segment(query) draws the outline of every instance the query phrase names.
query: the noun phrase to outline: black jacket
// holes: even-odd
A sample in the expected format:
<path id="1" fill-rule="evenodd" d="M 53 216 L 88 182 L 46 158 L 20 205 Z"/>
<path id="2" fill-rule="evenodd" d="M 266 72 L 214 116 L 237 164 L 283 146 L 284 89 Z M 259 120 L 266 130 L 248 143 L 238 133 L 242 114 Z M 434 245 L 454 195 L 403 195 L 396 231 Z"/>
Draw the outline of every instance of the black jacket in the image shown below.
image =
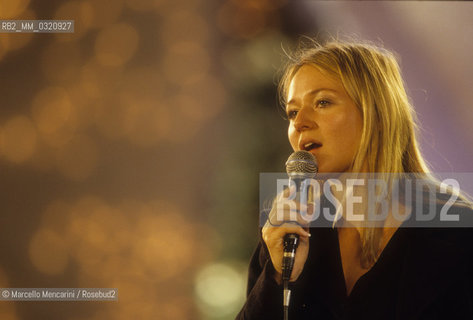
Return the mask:
<path id="1" fill-rule="evenodd" d="M 292 286 L 292 294 L 289 315 L 290 320 L 319 319 L 454 319 L 473 319 L 473 228 L 399 228 L 395 233 L 372 268 L 358 280 L 349 296 L 347 297 L 340 255 L 337 232 L 335 229 L 317 228 L 311 230 L 309 256 L 301 276 Z M 282 300 L 282 287 L 275 282 L 273 275 L 274 270 L 265 244 L 261 239 L 250 262 L 247 297 L 247 301 L 236 318 L 240 320 L 275 320 L 283 318 Z"/>

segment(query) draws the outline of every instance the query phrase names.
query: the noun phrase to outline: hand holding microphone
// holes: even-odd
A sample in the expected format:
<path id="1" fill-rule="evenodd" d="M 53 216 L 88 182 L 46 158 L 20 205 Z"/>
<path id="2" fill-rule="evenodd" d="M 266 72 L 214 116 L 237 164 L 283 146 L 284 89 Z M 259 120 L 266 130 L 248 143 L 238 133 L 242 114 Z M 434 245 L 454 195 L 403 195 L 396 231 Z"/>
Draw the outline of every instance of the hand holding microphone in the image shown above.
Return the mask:
<path id="1" fill-rule="evenodd" d="M 307 194 L 301 194 L 301 184 L 306 179 L 314 177 L 317 171 L 317 162 L 314 156 L 310 153 L 306 151 L 295 151 L 288 159 L 286 163 L 286 170 L 291 181 L 292 186 L 284 191 L 284 193 L 277 198 L 269 215 L 269 218 L 262 230 L 263 239 L 269 251 L 274 268 L 276 270 L 275 279 L 280 284 L 283 280 L 292 281 L 296 281 L 303 269 L 308 254 L 309 242 L 308 223 L 300 216 L 299 211 L 303 211 L 307 209 L 306 204 L 300 203 L 301 197 L 307 199 Z M 289 196 L 293 192 L 297 192 L 295 197 L 297 214 L 296 213 L 297 221 L 291 221 L 290 216 L 295 214 L 288 207 L 284 207 L 282 218 L 286 223 L 276 226 L 278 202 L 281 202 Z"/>

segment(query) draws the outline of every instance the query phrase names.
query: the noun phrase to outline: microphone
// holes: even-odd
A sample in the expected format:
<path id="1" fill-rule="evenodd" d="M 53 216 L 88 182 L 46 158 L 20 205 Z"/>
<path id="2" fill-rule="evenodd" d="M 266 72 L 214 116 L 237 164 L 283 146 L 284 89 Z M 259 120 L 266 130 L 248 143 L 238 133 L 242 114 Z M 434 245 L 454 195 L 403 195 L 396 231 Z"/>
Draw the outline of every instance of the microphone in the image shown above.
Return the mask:
<path id="1" fill-rule="evenodd" d="M 314 177 L 318 170 L 318 164 L 314 155 L 307 151 L 301 150 L 291 154 L 286 162 L 286 171 L 289 177 L 289 182 L 290 186 L 294 181 L 296 188 L 296 201 L 300 201 L 300 199 L 308 199 L 307 194 L 301 195 L 302 190 L 303 191 L 307 192 L 308 188 L 301 190 L 302 182 L 306 179 L 310 179 Z M 284 249 L 282 267 L 282 278 L 284 285 L 284 297 L 283 301 L 285 316 L 287 320 L 287 315 L 291 292 L 288 287 L 288 285 L 293 268 L 295 259 L 296 250 L 299 244 L 299 234 L 289 233 L 284 236 Z"/>

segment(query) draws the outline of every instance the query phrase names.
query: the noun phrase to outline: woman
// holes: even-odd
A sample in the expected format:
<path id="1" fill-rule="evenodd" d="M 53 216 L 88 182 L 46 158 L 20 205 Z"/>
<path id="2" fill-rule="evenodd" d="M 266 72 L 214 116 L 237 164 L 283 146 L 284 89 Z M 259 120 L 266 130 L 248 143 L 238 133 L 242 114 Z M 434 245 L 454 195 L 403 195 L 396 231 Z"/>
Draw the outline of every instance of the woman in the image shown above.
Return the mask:
<path id="1" fill-rule="evenodd" d="M 247 300 L 236 319 L 283 319 L 281 276 L 281 264 L 283 252 L 283 237 L 288 233 L 298 233 L 300 240 L 291 277 L 292 295 L 289 315 L 291 319 L 473 319 L 473 238 L 471 229 L 398 228 L 401 223 L 388 227 L 371 227 L 345 222 L 350 228 L 308 228 L 304 225 L 284 224 L 279 227 L 267 222 L 262 231 L 262 238 L 251 260 L 249 274 Z M 424 179 L 429 171 L 419 151 L 415 135 L 416 129 L 413 110 L 409 103 L 396 59 L 389 51 L 368 44 L 331 42 L 324 45 L 313 45 L 300 51 L 287 67 L 280 83 L 280 95 L 285 106 L 289 122 L 288 133 L 290 144 L 294 150 L 307 150 L 317 157 L 320 173 L 409 173 Z M 455 212 L 471 214 L 471 206 L 463 204 L 452 207 Z"/>

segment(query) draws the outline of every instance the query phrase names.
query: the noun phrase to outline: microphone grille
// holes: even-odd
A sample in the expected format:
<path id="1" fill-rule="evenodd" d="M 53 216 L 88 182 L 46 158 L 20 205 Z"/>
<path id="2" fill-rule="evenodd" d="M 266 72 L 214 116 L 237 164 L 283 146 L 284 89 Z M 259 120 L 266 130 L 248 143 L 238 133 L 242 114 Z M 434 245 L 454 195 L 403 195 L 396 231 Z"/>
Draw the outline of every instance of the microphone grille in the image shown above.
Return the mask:
<path id="1" fill-rule="evenodd" d="M 295 176 L 303 176 L 309 178 L 314 177 L 318 170 L 318 164 L 316 159 L 314 155 L 309 152 L 304 150 L 299 150 L 301 151 L 296 151 L 291 154 L 288 159 L 286 163 L 286 169 L 287 173 L 290 177 Z"/>

